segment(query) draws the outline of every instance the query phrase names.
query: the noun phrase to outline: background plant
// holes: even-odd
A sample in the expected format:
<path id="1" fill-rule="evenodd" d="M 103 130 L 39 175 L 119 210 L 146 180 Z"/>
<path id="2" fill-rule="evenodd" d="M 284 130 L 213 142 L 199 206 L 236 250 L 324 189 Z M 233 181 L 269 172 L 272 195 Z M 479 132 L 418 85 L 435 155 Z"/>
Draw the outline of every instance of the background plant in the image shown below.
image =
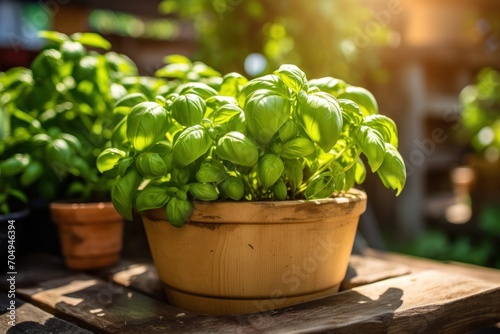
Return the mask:
<path id="1" fill-rule="evenodd" d="M 0 151 L 0 186 L 7 183 L 9 188 L 18 190 L 10 195 L 20 198 L 23 190 L 30 197 L 42 197 L 48 200 L 70 196 L 78 196 L 86 199 L 97 196 L 108 197 L 111 185 L 109 176 L 102 176 L 95 168 L 96 155 L 103 149 L 111 137 L 112 130 L 123 116 L 112 112 L 115 101 L 130 92 L 140 92 L 150 98 L 154 97 L 155 79 L 138 77 L 136 65 L 127 57 L 113 52 L 100 53 L 95 50 L 107 50 L 111 47 L 108 41 L 95 33 L 76 33 L 70 36 L 55 32 L 44 31 L 40 35 L 48 40 L 47 46 L 39 54 L 29 68 L 13 68 L 0 75 L 0 113 L 2 120 Z"/>
<path id="2" fill-rule="evenodd" d="M 498 160 L 500 153 L 500 73 L 492 68 L 484 68 L 478 75 L 475 83 L 464 88 L 460 94 L 460 101 L 462 109 L 462 123 L 467 134 L 470 146 L 477 152 L 484 155 L 488 160 L 493 161 Z"/>
<path id="3" fill-rule="evenodd" d="M 351 86 L 341 80 L 329 77 L 308 81 L 304 72 L 295 65 L 282 65 L 275 73 L 248 81 L 243 75 L 232 72 L 221 78 L 218 90 L 200 82 L 191 82 L 180 85 L 171 93 L 151 101 L 139 94 L 128 95 L 117 102 L 116 108 L 127 113 L 125 120 L 114 132 L 111 146 L 100 154 L 97 164 L 100 171 L 115 171 L 118 175 L 112 188 L 112 200 L 117 210 L 127 219 L 131 219 L 134 207 L 139 211 L 165 207 L 168 220 L 173 226 L 180 226 L 187 220 L 193 208 L 192 199 L 211 201 L 219 199 L 246 200 L 318 199 L 345 192 L 355 185 L 363 182 L 366 174 L 365 165 L 359 156 L 364 155 L 372 172 L 376 172 L 386 187 L 402 191 L 406 177 L 404 163 L 398 151 L 398 137 L 395 123 L 387 117 L 379 114 L 377 104 L 371 93 L 360 87 Z"/>
<path id="4" fill-rule="evenodd" d="M 163 0 L 159 7 L 161 13 L 175 15 L 184 23 L 193 24 L 198 45 L 196 58 L 210 64 L 226 73 L 232 71 L 243 73 L 243 62 L 250 53 L 262 54 L 267 61 L 266 74 L 284 63 L 295 63 L 313 77 L 318 77 L 326 73 L 358 83 L 363 79 L 374 79 L 379 74 L 378 51 L 377 46 L 387 45 L 389 37 L 389 30 L 381 26 L 371 36 L 369 45 L 360 46 L 355 42 L 367 22 L 373 20 L 371 10 L 360 1 L 342 0 L 338 1 L 320 0 L 307 1 L 293 0 L 270 1 L 266 0 L 193 0 L 185 1 Z"/>

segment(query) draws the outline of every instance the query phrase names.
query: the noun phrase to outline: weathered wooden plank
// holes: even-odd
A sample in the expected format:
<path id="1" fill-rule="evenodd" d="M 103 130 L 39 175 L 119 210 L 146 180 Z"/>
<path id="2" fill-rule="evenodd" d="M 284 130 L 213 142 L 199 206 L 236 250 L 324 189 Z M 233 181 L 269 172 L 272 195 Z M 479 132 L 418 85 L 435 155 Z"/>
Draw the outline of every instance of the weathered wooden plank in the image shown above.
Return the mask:
<path id="1" fill-rule="evenodd" d="M 53 279 L 66 276 L 72 272 L 65 268 L 61 257 L 53 255 L 43 254 L 33 254 L 27 257 L 21 262 L 17 264 L 16 286 L 20 286 L 24 285 L 29 286 L 36 284 L 40 281 Z M 8 282 L 5 280 L 0 280 L 0 289 L 5 289 Z"/>
<path id="2" fill-rule="evenodd" d="M 199 315 L 183 311 L 129 289 L 84 274 L 48 281 L 35 287 L 19 289 L 22 295 L 50 309 L 56 314 L 61 313 L 78 321 L 83 322 L 104 333 L 200 333 L 316 333 L 321 332 L 358 333 L 370 328 L 370 332 L 401 333 L 431 332 L 450 333 L 463 332 L 500 321 L 500 285 L 490 282 L 434 271 L 427 271 L 386 280 L 348 290 L 327 298 L 279 310 L 238 316 L 215 316 Z"/>
<path id="3" fill-rule="evenodd" d="M 127 259 L 123 259 L 120 263 L 113 267 L 92 273 L 108 281 L 113 281 L 118 284 L 131 288 L 161 301 L 166 301 L 166 298 L 162 283 L 159 278 L 154 264 L 150 261 L 134 261 Z"/>
<path id="4" fill-rule="evenodd" d="M 401 276 L 410 273 L 410 269 L 406 265 L 362 256 L 356 255 L 351 255 L 349 265 L 346 276 L 341 285 L 340 289 L 341 291 L 359 286 L 365 285 L 386 279 Z"/>
<path id="5" fill-rule="evenodd" d="M 434 260 L 419 258 L 407 255 L 387 252 L 383 252 L 372 249 L 367 249 L 364 253 L 364 258 L 368 261 L 373 258 L 386 261 L 391 263 L 405 265 L 413 272 L 432 269 L 450 273 L 464 275 L 476 278 L 493 282 L 500 282 L 500 270 L 491 268 L 477 266 L 469 264 L 454 262 L 442 262 Z"/>
<path id="6" fill-rule="evenodd" d="M 53 314 L 63 316 L 72 322 L 79 323 L 84 323 L 94 330 L 100 333 L 157 333 L 163 331 L 167 333 L 176 333 L 178 328 L 183 328 L 184 318 L 194 320 L 200 316 L 196 314 L 189 314 L 179 309 L 112 282 L 106 282 L 94 276 L 82 273 L 43 282 L 29 288 L 25 287 L 18 289 L 18 293 L 35 304 L 48 310 Z"/>
<path id="7" fill-rule="evenodd" d="M 84 329 L 66 321 L 56 317 L 30 304 L 18 299 L 15 299 L 15 309 L 11 315 L 11 310 L 9 310 L 11 300 L 4 295 L 0 295 L 0 333 L 13 334 L 19 333 L 48 334 L 92 334 L 91 331 Z M 14 326 L 8 322 L 13 321 Z M 14 318 L 9 317 L 13 314 Z"/>

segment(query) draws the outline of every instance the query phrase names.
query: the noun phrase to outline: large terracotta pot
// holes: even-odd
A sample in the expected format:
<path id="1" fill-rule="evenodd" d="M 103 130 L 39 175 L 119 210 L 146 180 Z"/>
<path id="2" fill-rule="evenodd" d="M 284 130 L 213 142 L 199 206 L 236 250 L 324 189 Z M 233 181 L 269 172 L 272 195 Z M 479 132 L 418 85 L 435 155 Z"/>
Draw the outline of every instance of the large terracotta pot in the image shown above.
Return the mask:
<path id="1" fill-rule="evenodd" d="M 112 202 L 86 203 L 76 203 L 54 202 L 50 204 L 50 208 L 52 219 L 57 225 L 59 230 L 62 252 L 65 258 L 65 263 L 68 268 L 78 270 L 92 270 L 104 268 L 113 265 L 119 261 L 122 247 L 123 219 L 114 208 Z"/>
<path id="2" fill-rule="evenodd" d="M 337 292 L 346 272 L 360 215 L 366 209 L 366 193 L 354 189 L 347 196 L 311 201 L 221 202 L 197 202 L 188 223 L 180 228 L 173 227 L 167 222 L 164 208 L 143 212 L 143 220 L 154 262 L 170 302 L 184 309 L 200 313 L 221 314 L 233 314 L 265 311 L 328 296 Z"/>

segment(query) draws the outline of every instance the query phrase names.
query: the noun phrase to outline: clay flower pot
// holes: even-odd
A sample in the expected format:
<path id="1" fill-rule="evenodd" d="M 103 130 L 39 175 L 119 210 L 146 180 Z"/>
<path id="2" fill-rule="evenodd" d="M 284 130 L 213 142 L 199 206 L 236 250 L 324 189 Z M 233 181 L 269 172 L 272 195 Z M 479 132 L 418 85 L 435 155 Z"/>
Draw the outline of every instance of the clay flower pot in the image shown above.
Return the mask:
<path id="1" fill-rule="evenodd" d="M 87 203 L 76 203 L 54 202 L 50 204 L 50 208 L 52 219 L 57 225 L 59 230 L 62 252 L 65 258 L 65 263 L 68 268 L 76 270 L 92 270 L 104 268 L 113 265 L 119 261 L 122 247 L 123 219 L 116 211 L 111 202 Z"/>
<path id="2" fill-rule="evenodd" d="M 157 209 L 144 212 L 142 216 L 154 262 L 170 303 L 190 311 L 214 314 L 233 314 L 265 311 L 328 296 L 336 293 L 346 273 L 359 218 L 366 208 L 366 193 L 354 190 L 343 197 L 304 201 L 195 202 L 195 208 L 188 222 L 180 228 L 176 228 L 167 223 L 164 209 Z"/>

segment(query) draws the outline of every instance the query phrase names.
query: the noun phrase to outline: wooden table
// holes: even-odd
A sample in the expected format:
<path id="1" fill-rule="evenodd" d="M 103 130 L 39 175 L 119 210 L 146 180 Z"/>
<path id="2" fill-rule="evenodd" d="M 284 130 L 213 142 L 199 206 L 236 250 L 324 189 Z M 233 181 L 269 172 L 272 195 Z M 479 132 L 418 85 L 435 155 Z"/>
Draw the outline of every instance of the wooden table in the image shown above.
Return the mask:
<path id="1" fill-rule="evenodd" d="M 153 265 L 147 261 L 132 261 L 126 259 L 113 268 L 97 272 L 73 272 L 64 268 L 58 256 L 37 255 L 31 256 L 20 265 L 16 277 L 16 327 L 9 327 L 8 297 L 6 292 L 0 295 L 0 333 L 66 333 L 71 334 L 100 333 L 324 333 L 463 333 L 500 322 L 500 270 L 455 264 L 447 264 L 393 254 L 368 250 L 362 255 L 353 255 L 347 276 L 342 285 L 341 292 L 330 297 L 295 306 L 268 312 L 234 316 L 220 316 L 200 315 L 184 311 L 166 303 L 162 288 Z M 2 291 L 8 290 L 3 278 L 1 284 Z"/>

